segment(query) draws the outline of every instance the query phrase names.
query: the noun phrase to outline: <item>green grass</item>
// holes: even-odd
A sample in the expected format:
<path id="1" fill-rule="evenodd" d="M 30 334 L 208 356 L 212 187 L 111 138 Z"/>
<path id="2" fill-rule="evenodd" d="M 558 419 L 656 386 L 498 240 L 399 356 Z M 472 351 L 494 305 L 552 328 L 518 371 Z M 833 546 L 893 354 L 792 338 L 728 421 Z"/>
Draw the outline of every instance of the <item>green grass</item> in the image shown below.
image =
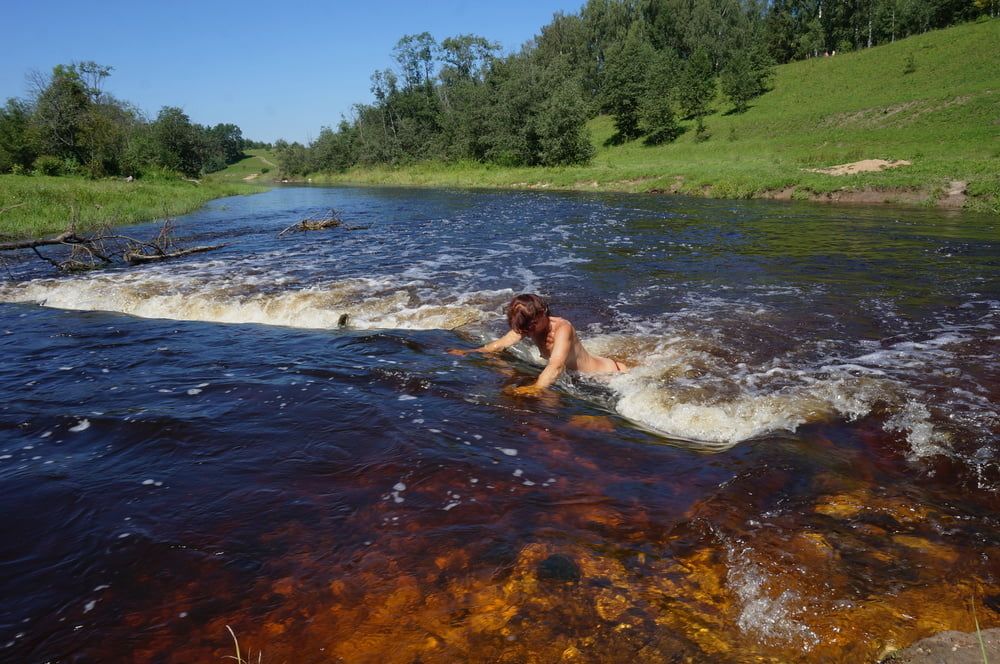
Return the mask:
<path id="1" fill-rule="evenodd" d="M 17 238 L 45 236 L 65 231 L 73 219 L 77 219 L 77 230 L 86 231 L 108 224 L 116 225 L 133 223 L 182 214 L 195 210 L 206 202 L 219 197 L 263 191 L 264 187 L 241 183 L 230 183 L 205 180 L 198 184 L 178 179 L 137 180 L 129 183 L 119 179 L 90 180 L 80 177 L 64 177 L 0 175 L 0 233 L 0 237 Z"/>
<path id="2" fill-rule="evenodd" d="M 883 191 L 886 201 L 905 192 L 920 192 L 917 197 L 931 204 L 954 180 L 968 183 L 966 208 L 1000 213 L 1000 53 L 1000 20 L 994 19 L 937 31 L 866 50 L 778 66 L 772 88 L 742 114 L 729 114 L 730 105 L 720 98 L 705 122 L 711 136 L 707 142 L 695 143 L 693 122 L 684 122 L 686 132 L 672 144 L 650 148 L 638 140 L 617 147 L 604 144 L 614 131 L 610 117 L 597 117 L 589 125 L 598 152 L 590 165 L 581 167 L 508 169 L 473 163 L 445 164 L 426 163 L 400 168 L 357 169 L 341 174 L 312 176 L 315 182 L 456 186 L 561 188 L 592 190 L 646 191 L 659 189 L 728 198 L 759 197 L 794 186 L 795 198 L 810 198 L 843 189 Z M 837 176 L 812 173 L 803 169 L 840 164 L 870 158 L 911 160 L 912 165 L 877 173 Z M 904 75 L 907 57 L 912 54 L 916 71 Z"/>
<path id="3" fill-rule="evenodd" d="M 236 182 L 240 181 L 249 182 L 255 181 L 264 182 L 270 181 L 278 176 L 279 170 L 277 159 L 273 151 L 264 149 L 245 150 L 247 157 L 229 166 L 224 170 L 208 175 L 209 180 L 223 182 Z"/>

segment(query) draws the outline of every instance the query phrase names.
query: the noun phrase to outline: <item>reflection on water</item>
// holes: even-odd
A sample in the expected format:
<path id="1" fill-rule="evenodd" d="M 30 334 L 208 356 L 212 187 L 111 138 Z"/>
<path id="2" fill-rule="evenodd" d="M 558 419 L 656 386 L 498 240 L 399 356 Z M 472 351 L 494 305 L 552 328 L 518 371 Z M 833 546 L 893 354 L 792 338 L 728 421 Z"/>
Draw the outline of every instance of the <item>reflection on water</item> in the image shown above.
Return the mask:
<path id="1" fill-rule="evenodd" d="M 868 661 L 938 630 L 973 628 L 972 603 L 984 628 L 1000 624 L 997 510 L 999 235 L 993 218 L 886 209 L 871 210 L 631 196 L 290 188 L 216 203 L 182 222 L 189 235 L 226 241 L 223 253 L 159 266 L 56 278 L 25 262 L 0 287 L 0 431 L 0 487 L 5 502 L 0 556 L 6 612 L 0 620 L 0 652 L 4 661 L 218 661 L 231 652 L 226 624 L 265 662 L 645 661 Z M 541 361 L 528 347 L 502 357 L 453 357 L 444 350 L 503 332 L 501 306 L 514 292 L 545 293 L 595 352 L 640 365 L 626 375 L 566 378 L 543 400 L 512 399 L 502 389 L 532 380 Z M 275 237 L 288 224 L 331 206 L 360 229 Z"/>

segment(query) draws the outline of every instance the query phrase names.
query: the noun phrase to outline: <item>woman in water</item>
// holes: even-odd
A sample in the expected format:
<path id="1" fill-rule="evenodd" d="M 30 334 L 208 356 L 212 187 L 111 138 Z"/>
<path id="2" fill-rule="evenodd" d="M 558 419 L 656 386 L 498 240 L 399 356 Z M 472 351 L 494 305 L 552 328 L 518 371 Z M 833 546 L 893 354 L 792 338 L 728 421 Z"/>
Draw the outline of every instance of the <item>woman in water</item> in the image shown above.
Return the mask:
<path id="1" fill-rule="evenodd" d="M 586 373 L 626 372 L 630 367 L 621 362 L 589 353 L 582 344 L 573 326 L 568 320 L 550 315 L 549 306 L 536 294 L 522 294 L 514 297 L 507 307 L 507 318 L 510 330 L 505 336 L 474 349 L 454 349 L 448 352 L 459 356 L 474 352 L 495 353 L 514 345 L 526 337 L 532 340 L 548 363 L 533 385 L 512 389 L 513 394 L 529 395 L 551 386 L 565 369 Z"/>

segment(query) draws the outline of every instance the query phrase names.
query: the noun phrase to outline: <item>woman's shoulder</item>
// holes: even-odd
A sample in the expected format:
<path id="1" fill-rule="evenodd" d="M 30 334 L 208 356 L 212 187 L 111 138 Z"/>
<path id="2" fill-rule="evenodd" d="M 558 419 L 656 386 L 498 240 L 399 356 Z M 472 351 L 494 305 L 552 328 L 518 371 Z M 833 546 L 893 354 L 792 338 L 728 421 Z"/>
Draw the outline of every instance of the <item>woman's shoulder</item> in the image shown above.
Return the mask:
<path id="1" fill-rule="evenodd" d="M 570 333 L 575 332 L 575 329 L 571 322 L 566 319 L 558 317 L 550 317 L 551 322 L 554 330 L 566 330 L 570 332 Z"/>

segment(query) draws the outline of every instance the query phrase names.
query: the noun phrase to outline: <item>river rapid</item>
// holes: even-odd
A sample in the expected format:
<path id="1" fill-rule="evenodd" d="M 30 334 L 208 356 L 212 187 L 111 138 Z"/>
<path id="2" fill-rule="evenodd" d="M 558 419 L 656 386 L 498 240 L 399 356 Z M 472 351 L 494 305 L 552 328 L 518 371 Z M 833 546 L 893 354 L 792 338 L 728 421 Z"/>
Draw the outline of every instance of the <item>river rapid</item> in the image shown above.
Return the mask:
<path id="1" fill-rule="evenodd" d="M 2 497 L 0 660 L 14 662 L 212 662 L 235 653 L 227 624 L 257 662 L 400 662 L 869 661 L 939 630 L 1000 626 L 1000 223 L 997 218 L 939 211 L 606 194 L 290 187 L 215 202 L 176 223 L 189 243 L 226 245 L 225 249 L 158 265 L 58 276 L 32 256 L 0 266 L 0 493 Z M 448 355 L 505 333 L 503 305 L 518 292 L 537 292 L 572 323 L 589 350 L 637 366 L 624 375 L 566 376 L 540 398 L 511 397 L 504 388 L 531 383 L 544 363 L 527 343 L 496 357 Z M 338 229 L 278 235 L 283 228 L 335 208 L 344 222 Z"/>

